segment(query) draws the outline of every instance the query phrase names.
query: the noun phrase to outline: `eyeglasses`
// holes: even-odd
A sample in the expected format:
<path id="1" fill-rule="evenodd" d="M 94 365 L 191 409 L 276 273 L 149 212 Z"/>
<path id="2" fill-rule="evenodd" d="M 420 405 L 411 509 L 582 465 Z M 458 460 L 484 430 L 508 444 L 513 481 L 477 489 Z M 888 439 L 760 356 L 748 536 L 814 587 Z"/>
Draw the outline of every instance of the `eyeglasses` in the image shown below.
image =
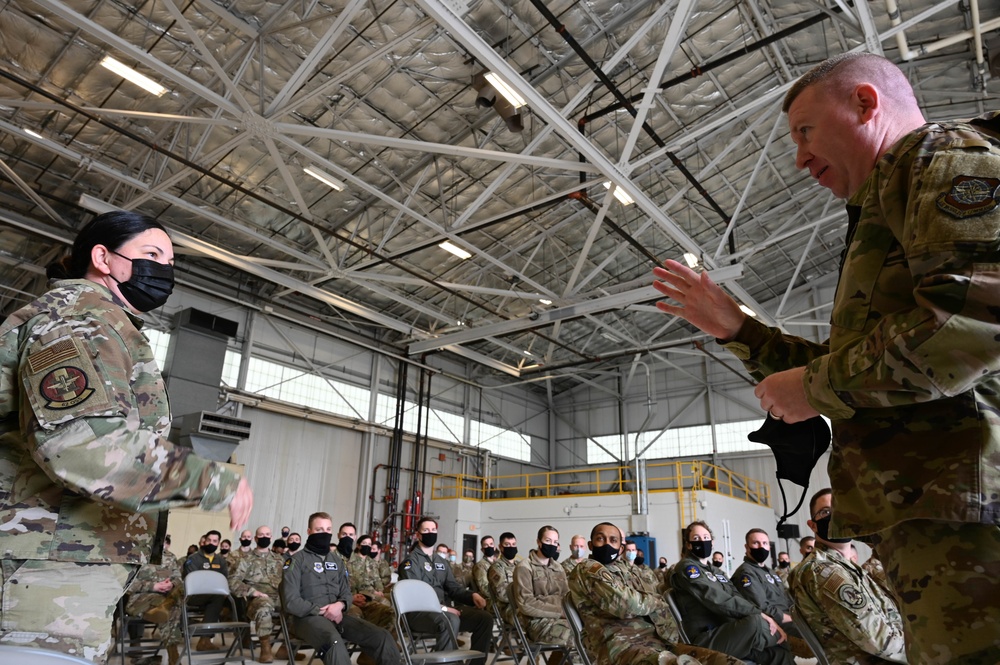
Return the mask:
<path id="1" fill-rule="evenodd" d="M 821 508 L 813 518 L 814 521 L 818 521 L 830 516 L 831 514 L 831 508 Z"/>

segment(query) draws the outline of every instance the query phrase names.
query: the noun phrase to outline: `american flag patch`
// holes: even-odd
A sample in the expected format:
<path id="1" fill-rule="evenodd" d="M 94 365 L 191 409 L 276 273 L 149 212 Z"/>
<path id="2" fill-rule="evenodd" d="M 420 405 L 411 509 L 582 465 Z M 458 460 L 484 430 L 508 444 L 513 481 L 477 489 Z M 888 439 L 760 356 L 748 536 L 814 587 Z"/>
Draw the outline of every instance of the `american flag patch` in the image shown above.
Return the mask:
<path id="1" fill-rule="evenodd" d="M 80 356 L 80 351 L 71 338 L 63 338 L 38 352 L 30 355 L 27 360 L 28 367 L 30 374 L 37 374 L 59 364 Z"/>

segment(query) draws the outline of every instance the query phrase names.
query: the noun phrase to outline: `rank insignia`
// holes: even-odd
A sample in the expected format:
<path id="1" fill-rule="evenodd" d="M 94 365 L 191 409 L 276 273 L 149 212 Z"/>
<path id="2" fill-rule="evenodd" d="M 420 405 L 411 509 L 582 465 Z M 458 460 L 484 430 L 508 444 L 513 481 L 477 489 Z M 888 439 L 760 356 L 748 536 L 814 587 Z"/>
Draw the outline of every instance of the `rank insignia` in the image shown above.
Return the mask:
<path id="1" fill-rule="evenodd" d="M 936 200 L 938 208 L 952 216 L 961 219 L 981 215 L 992 211 L 998 206 L 997 192 L 1000 187 L 1000 178 L 961 175 L 953 178 L 951 189 L 946 193 L 939 195 Z"/>
<path id="2" fill-rule="evenodd" d="M 47 400 L 45 407 L 52 409 L 67 409 L 83 402 L 94 393 L 94 389 L 90 388 L 88 378 L 84 371 L 76 367 L 70 366 L 65 366 L 51 371 L 43 377 L 39 385 L 40 394 Z"/>
<path id="3" fill-rule="evenodd" d="M 698 567 L 693 565 L 685 567 L 685 574 L 691 579 L 695 579 L 701 576 L 701 573 Z"/>

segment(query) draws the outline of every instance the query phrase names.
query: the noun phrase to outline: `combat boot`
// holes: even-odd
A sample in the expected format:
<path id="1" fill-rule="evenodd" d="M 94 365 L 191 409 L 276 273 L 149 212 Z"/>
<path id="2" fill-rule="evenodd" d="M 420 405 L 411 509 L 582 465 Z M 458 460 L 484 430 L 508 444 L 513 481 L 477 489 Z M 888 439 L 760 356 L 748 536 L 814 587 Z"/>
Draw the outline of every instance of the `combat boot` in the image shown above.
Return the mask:
<path id="1" fill-rule="evenodd" d="M 259 657 L 257 658 L 257 662 L 262 663 L 272 663 L 274 660 L 274 656 L 271 649 L 270 636 L 261 636 L 259 639 Z"/>
<path id="2" fill-rule="evenodd" d="M 204 636 L 198 640 L 195 649 L 197 651 L 212 651 L 217 649 L 216 645 L 215 645 L 210 637 Z"/>
<path id="3" fill-rule="evenodd" d="M 177 645 L 169 645 L 167 648 L 168 661 L 168 665 L 179 665 L 180 659 L 179 649 Z"/>

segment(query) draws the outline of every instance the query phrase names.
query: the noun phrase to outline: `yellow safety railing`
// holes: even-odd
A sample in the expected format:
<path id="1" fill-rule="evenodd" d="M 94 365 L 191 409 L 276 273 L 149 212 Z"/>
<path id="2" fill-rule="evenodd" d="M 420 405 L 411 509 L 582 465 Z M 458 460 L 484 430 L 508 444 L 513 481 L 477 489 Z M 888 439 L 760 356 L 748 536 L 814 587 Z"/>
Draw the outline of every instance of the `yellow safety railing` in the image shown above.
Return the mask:
<path id="1" fill-rule="evenodd" d="M 635 491 L 634 467 L 618 466 L 531 473 L 492 477 L 489 482 L 481 477 L 460 474 L 435 476 L 432 481 L 432 499 L 460 498 L 483 501 L 570 496 L 596 496 L 631 493 Z M 764 506 L 770 506 L 770 484 L 703 461 L 653 463 L 646 466 L 647 485 L 650 492 L 709 491 Z"/>

